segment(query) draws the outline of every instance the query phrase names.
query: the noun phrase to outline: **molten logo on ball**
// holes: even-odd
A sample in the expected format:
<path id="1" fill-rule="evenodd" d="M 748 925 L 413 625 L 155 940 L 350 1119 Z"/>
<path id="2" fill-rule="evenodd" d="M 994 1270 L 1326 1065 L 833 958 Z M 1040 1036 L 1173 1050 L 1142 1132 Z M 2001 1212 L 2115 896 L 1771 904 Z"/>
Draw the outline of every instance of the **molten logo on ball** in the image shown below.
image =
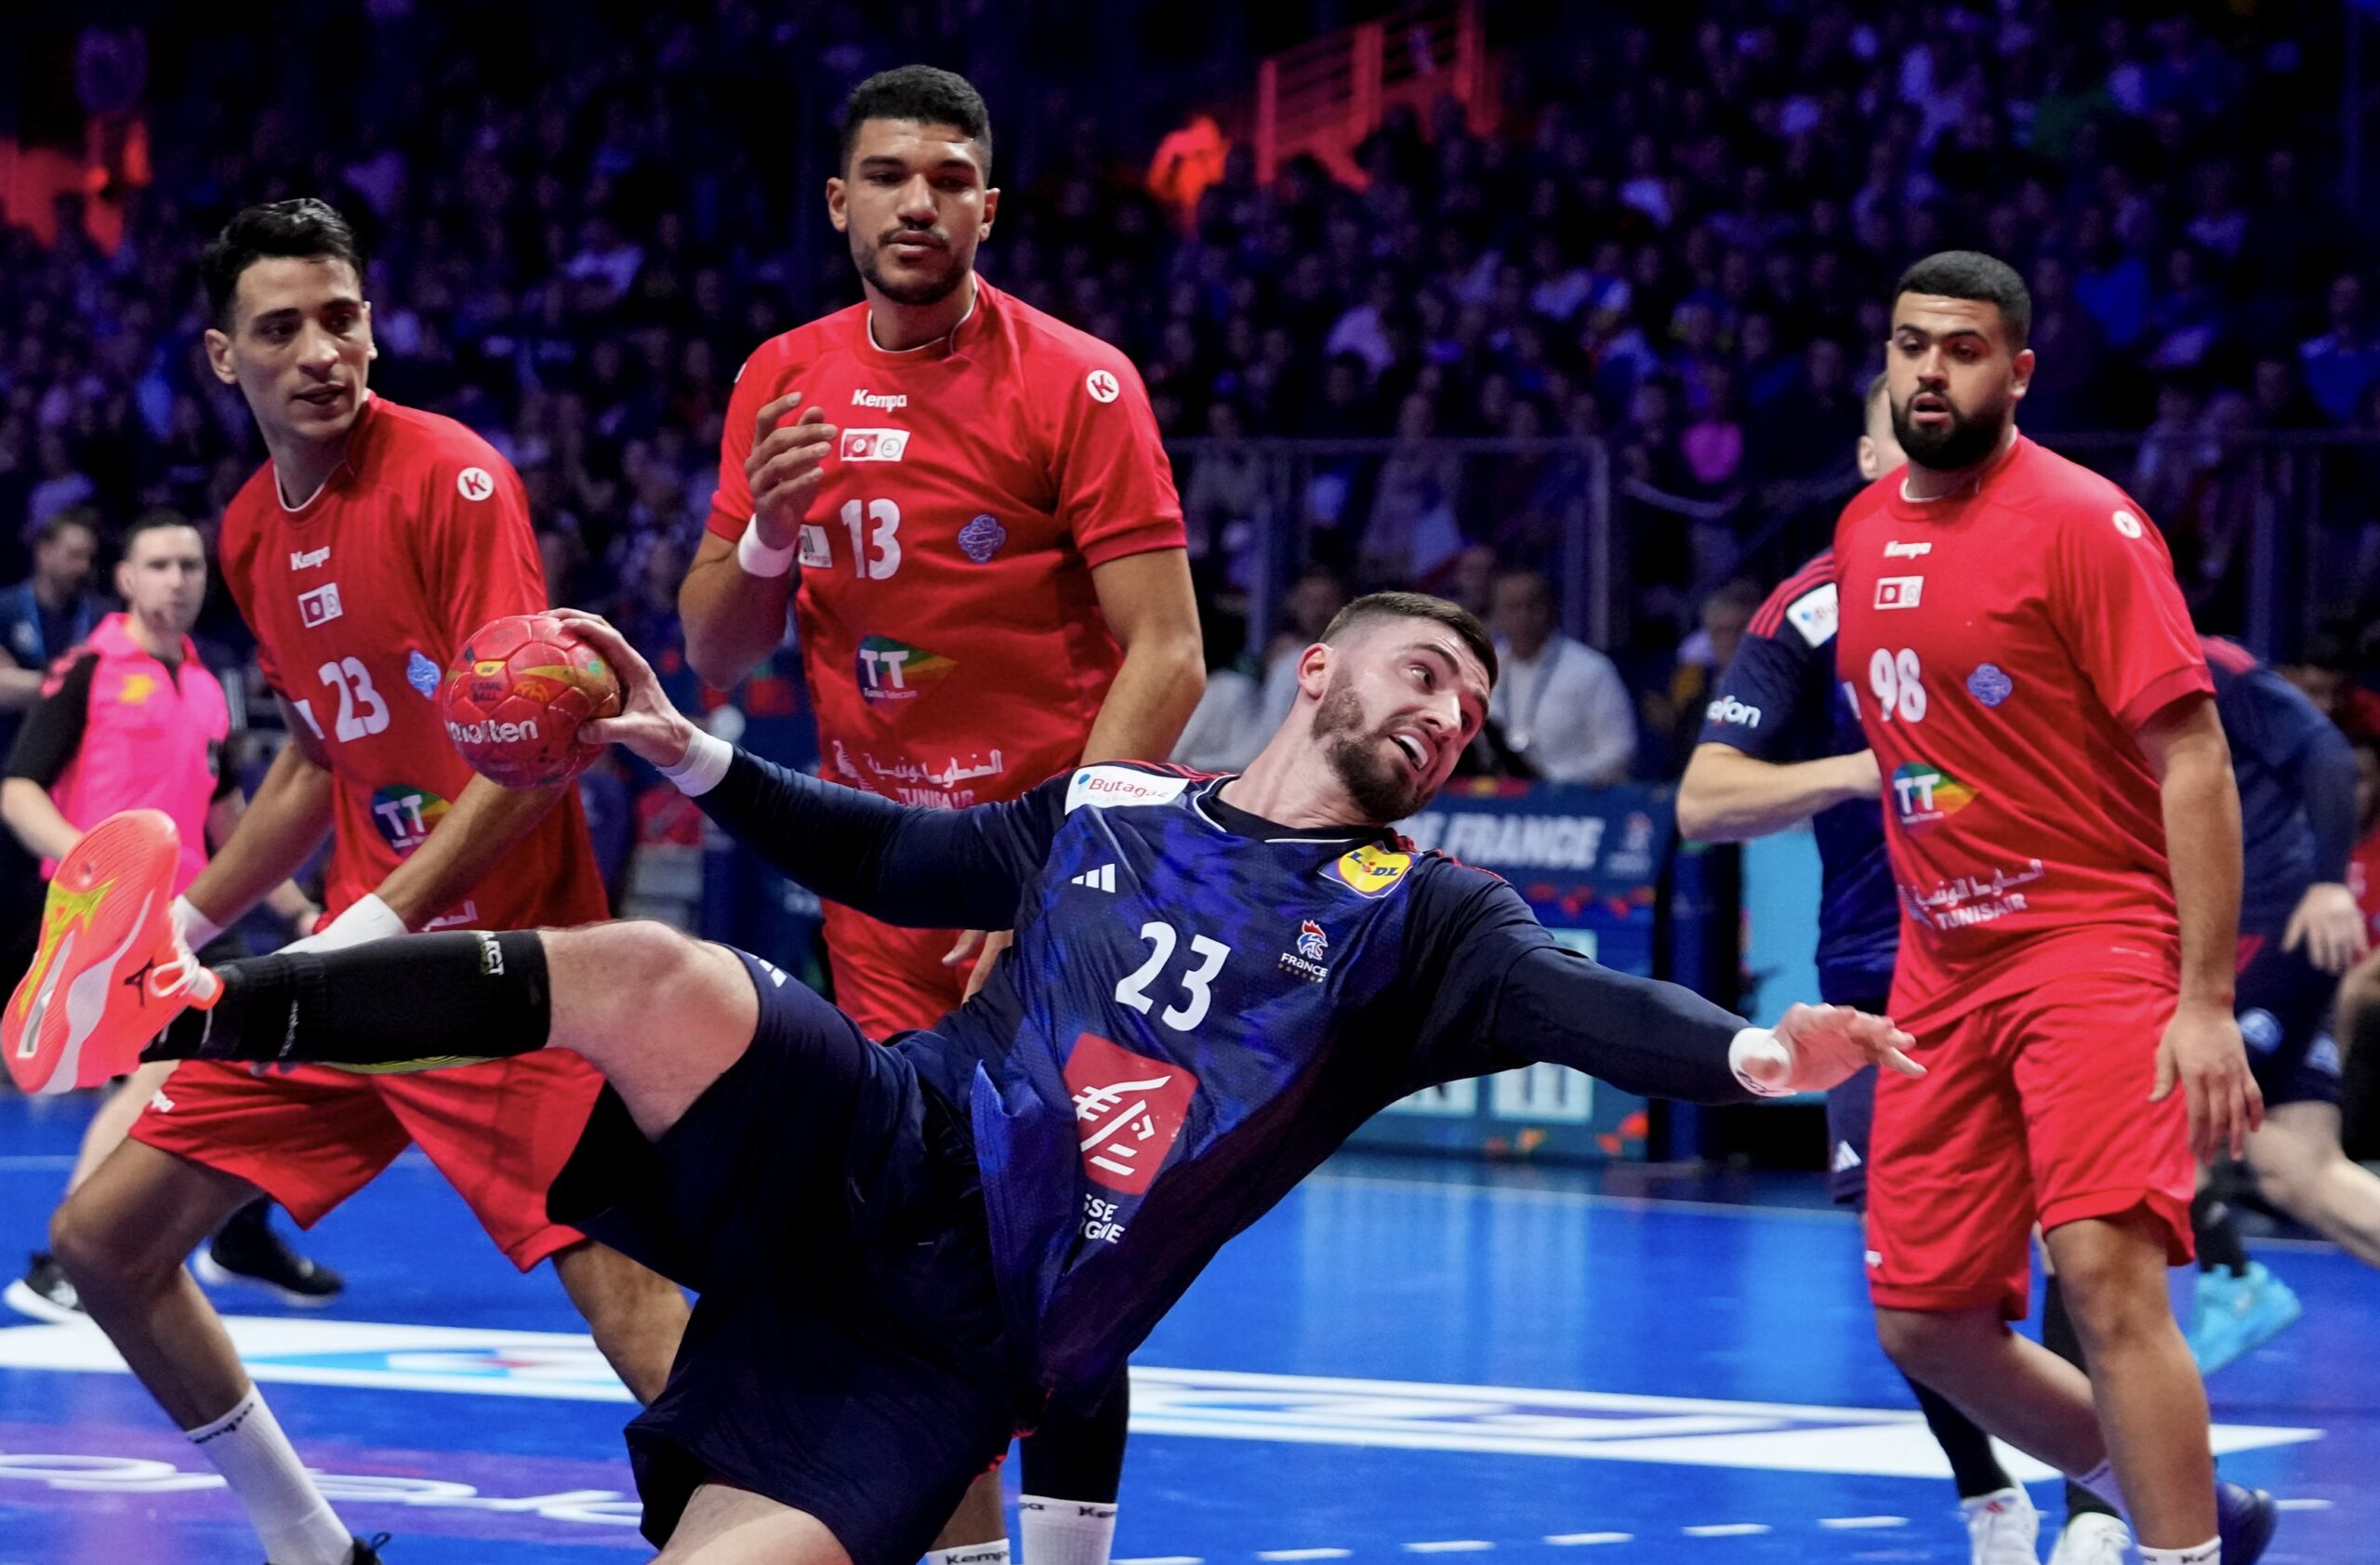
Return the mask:
<path id="1" fill-rule="evenodd" d="M 617 679 L 600 655 L 562 621 L 545 614 L 498 618 L 471 636 L 451 662 L 441 693 L 441 714 L 451 741 L 474 769 L 505 787 L 544 787 L 566 780 L 593 762 L 600 749 L 578 741 L 582 723 L 616 714 L 623 699 Z"/>

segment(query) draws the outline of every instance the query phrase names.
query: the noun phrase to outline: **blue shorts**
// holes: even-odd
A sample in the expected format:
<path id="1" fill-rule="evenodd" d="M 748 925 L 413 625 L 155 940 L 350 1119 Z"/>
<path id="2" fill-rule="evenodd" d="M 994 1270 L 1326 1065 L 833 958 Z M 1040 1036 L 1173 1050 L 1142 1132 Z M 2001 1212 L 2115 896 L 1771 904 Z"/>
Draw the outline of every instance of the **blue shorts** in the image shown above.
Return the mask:
<path id="1" fill-rule="evenodd" d="M 577 1227 L 700 1293 L 666 1391 L 627 1428 L 649 1540 L 665 1545 L 697 1485 L 715 1480 L 817 1516 L 857 1565 L 912 1565 L 1038 1402 L 1013 1364 L 998 1304 L 977 1166 L 965 1120 L 920 1081 L 901 1053 L 869 1042 L 843 1013 L 769 965 L 741 953 L 760 1001 L 752 1044 L 656 1143 L 646 1141 L 608 1087 L 548 1204 Z"/>
<path id="2" fill-rule="evenodd" d="M 1869 1066 L 1827 1093 L 1825 1106 L 1828 1138 L 1828 1187 L 1831 1200 L 1837 1205 L 1864 1211 L 1867 1200 L 1870 1154 L 1877 1076 L 1876 1068 Z M 1840 1002 L 1872 1015 L 1884 1015 L 1887 1007 L 1882 995 Z"/>
<path id="3" fill-rule="evenodd" d="M 2253 953 L 2240 970 L 2236 985 L 2235 1014 L 2247 1048 L 2252 1069 L 2268 1107 L 2295 1102 L 2316 1102 L 2340 1105 L 2343 1060 L 2332 1027 L 2340 980 L 2309 963 L 2302 951 L 2284 951 L 2278 934 L 2244 939 Z"/>

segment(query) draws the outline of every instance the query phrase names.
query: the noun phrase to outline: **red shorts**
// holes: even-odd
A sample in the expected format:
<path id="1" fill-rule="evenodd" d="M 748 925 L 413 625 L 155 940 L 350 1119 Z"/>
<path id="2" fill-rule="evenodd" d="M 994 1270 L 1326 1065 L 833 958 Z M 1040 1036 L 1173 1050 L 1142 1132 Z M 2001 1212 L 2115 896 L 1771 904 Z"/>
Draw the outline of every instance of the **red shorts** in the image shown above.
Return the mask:
<path id="1" fill-rule="evenodd" d="M 972 963 L 945 967 L 941 961 L 959 937 L 959 931 L 906 929 L 883 923 L 840 904 L 824 903 L 824 930 L 831 964 L 836 1005 L 857 1023 L 865 1035 L 879 1041 L 898 1032 L 927 1028 L 960 1005 Z"/>
<path id="2" fill-rule="evenodd" d="M 1939 1312 L 1997 1307 L 2006 1320 L 2022 1320 L 2030 1306 L 2030 1230 L 2147 1208 L 2165 1228 L 2170 1263 L 2183 1265 L 2193 1253 L 2188 1212 L 2196 1180 L 2182 1093 L 2152 1105 L 2157 1043 L 2176 1005 L 2173 990 L 2125 974 L 2080 974 L 2049 977 L 2029 991 L 1989 1001 L 1922 1035 L 1913 1054 L 1928 1070 L 1922 1080 L 1880 1073 L 1871 1145 L 1867 1238 L 1871 1299 L 1880 1307 Z"/>
<path id="3" fill-rule="evenodd" d="M 181 1061 L 133 1126 L 132 1138 L 160 1150 L 246 1180 L 271 1197 L 302 1226 L 310 1227 L 378 1174 L 413 1141 L 462 1196 L 497 1246 L 523 1272 L 584 1236 L 547 1218 L 547 1190 L 571 1154 L 589 1116 L 602 1079 L 580 1055 L 555 1049 L 466 1067 L 403 1074 L 363 1074 L 313 1067 L 258 1077 L 245 1066 L 197 1060 Z"/>

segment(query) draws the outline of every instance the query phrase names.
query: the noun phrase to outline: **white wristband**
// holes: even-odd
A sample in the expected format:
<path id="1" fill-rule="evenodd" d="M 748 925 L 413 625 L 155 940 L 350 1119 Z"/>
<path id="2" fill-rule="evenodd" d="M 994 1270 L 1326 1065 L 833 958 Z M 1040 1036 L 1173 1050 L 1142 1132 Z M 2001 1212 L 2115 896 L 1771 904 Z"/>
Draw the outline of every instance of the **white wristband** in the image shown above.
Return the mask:
<path id="1" fill-rule="evenodd" d="M 334 921 L 314 934 L 282 948 L 284 953 L 312 952 L 339 949 L 378 939 L 408 935 L 406 924 L 377 894 L 366 894 L 341 912 Z"/>
<path id="2" fill-rule="evenodd" d="M 737 544 L 736 556 L 740 566 L 747 574 L 766 578 L 785 577 L 791 570 L 796 553 L 796 547 L 771 548 L 760 540 L 756 516 L 748 524 Z"/>
<path id="3" fill-rule="evenodd" d="M 185 896 L 178 895 L 171 906 L 170 914 L 174 930 L 186 946 L 194 951 L 209 944 L 221 934 L 221 927 L 208 918 Z"/>
<path id="4" fill-rule="evenodd" d="M 1748 1028 L 1740 1029 L 1731 1041 L 1727 1056 L 1729 1067 L 1739 1083 L 1748 1091 L 1761 1097 L 1793 1096 L 1796 1089 L 1790 1085 L 1794 1061 L 1792 1047 L 1769 1028 Z M 1767 1079 L 1753 1074 L 1749 1067 L 1756 1061 L 1772 1068 Z"/>
<path id="5" fill-rule="evenodd" d="M 713 789 L 725 778 L 734 757 L 735 748 L 726 740 L 697 727 L 680 763 L 660 769 L 662 775 L 688 797 L 697 797 Z"/>

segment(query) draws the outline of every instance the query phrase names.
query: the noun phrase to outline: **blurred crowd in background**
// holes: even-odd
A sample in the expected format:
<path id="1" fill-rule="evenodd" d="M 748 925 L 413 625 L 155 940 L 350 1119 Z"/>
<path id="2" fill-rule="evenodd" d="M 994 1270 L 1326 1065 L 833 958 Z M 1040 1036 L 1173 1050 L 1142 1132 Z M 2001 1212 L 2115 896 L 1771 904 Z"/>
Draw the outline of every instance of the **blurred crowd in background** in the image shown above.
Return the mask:
<path id="1" fill-rule="evenodd" d="M 1355 152 L 1361 185 L 1299 159 L 1263 185 L 1243 143 L 1191 202 L 1152 194 L 1150 157 L 1167 133 L 1248 83 L 1256 53 L 1353 19 L 1363 7 L 1293 3 L 1261 20 L 1127 6 L 1094 28 L 1057 0 L 807 6 L 431 5 L 201 7 L 125 3 L 20 20 L 17 145 L 139 126 L 124 178 L 0 228 L 0 579 L 64 571 L 152 509 L 208 522 L 262 456 L 239 395 L 207 372 L 195 258 L 232 209 L 297 193 L 326 197 L 354 219 L 368 247 L 380 391 L 469 422 L 526 480 L 556 601 L 602 609 L 656 654 L 676 643 L 674 595 L 714 485 L 721 419 L 738 365 L 764 338 L 858 297 L 849 259 L 821 210 L 840 97 L 867 73 L 924 52 L 975 77 L 993 107 L 1001 221 L 979 265 L 997 284 L 1124 348 L 1142 368 L 1177 460 L 1215 664 L 1262 703 L 1269 647 L 1245 644 L 1253 588 L 1275 631 L 1306 635 L 1349 590 L 1412 582 L 1464 599 L 1554 670 L 1541 696 L 1587 729 L 1579 777 L 1674 775 L 1705 686 L 1769 583 L 1799 563 L 1849 492 L 1864 385 L 1879 367 L 1891 279 L 1912 258 L 1956 244 L 1991 250 L 2030 278 L 2040 366 L 2020 421 L 2034 433 L 2124 432 L 2101 457 L 2165 529 L 2207 630 L 2241 630 L 2249 527 L 2273 480 L 2247 460 L 2278 432 L 2359 431 L 2377 443 L 2332 452 L 2312 516 L 2348 571 L 2332 632 L 2281 651 L 2358 683 L 2380 489 L 2380 355 L 2362 213 L 2341 194 L 2337 65 L 2324 7 L 2088 6 L 2003 0 L 1920 7 L 1743 0 L 1691 7 L 1487 6 L 1496 113 L 1482 129 L 1455 104 L 1394 113 Z M 1608 486 L 1622 616 L 1598 652 L 1555 628 L 1590 484 Z M 203 627 L 236 657 L 244 633 L 220 603 Z M 1395 444 L 1317 446 L 1290 462 L 1265 437 Z"/>

